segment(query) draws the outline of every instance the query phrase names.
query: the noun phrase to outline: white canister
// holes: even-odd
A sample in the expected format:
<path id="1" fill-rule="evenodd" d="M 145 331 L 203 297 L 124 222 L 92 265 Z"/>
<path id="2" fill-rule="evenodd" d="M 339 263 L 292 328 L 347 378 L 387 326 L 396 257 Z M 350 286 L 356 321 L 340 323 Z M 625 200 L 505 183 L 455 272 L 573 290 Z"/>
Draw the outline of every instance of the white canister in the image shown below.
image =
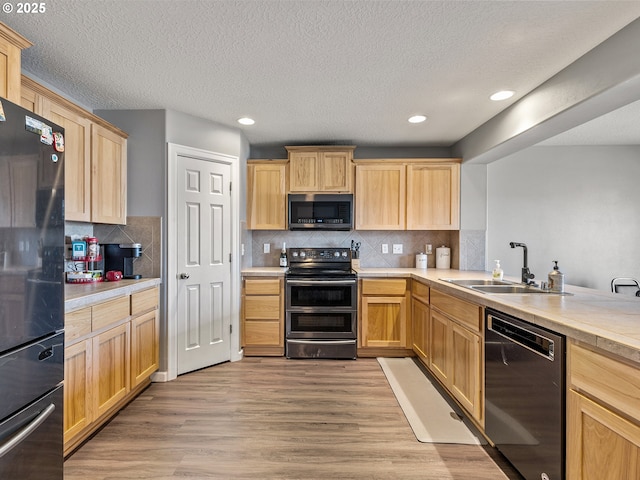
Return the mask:
<path id="1" fill-rule="evenodd" d="M 450 269 L 451 261 L 450 252 L 450 248 L 444 246 L 436 248 L 436 269 Z"/>
<path id="2" fill-rule="evenodd" d="M 417 253 L 416 256 L 415 264 L 415 268 L 420 269 L 427 269 L 427 255 L 423 253 Z"/>

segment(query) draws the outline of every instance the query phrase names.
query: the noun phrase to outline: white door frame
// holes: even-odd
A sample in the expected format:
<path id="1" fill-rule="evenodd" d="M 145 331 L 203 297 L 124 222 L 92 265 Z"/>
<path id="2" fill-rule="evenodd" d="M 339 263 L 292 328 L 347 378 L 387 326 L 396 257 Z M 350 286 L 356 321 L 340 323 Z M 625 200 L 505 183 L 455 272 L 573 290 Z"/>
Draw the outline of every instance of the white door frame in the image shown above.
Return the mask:
<path id="1" fill-rule="evenodd" d="M 167 337 L 167 371 L 166 380 L 174 380 L 177 376 L 177 333 L 178 329 L 177 316 L 178 269 L 177 261 L 178 257 L 177 247 L 178 243 L 177 220 L 177 177 L 178 159 L 180 155 L 188 156 L 202 160 L 227 164 L 231 166 L 231 179 L 232 183 L 231 196 L 231 252 L 232 256 L 231 269 L 231 302 L 230 307 L 232 331 L 230 340 L 231 356 L 231 361 L 236 361 L 242 358 L 240 343 L 240 266 L 239 245 L 240 241 L 239 192 L 240 181 L 239 172 L 239 157 L 218 153 L 172 143 L 168 143 L 167 200 L 167 248 L 166 275 L 167 287 L 166 291 L 167 301 Z"/>

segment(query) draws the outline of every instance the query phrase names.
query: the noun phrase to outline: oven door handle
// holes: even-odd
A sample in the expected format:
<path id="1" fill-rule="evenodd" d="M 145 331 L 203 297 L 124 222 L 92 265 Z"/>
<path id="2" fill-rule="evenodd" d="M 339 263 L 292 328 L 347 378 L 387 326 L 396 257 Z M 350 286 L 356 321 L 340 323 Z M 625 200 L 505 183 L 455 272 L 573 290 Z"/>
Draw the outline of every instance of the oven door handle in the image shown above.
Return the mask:
<path id="1" fill-rule="evenodd" d="M 38 416 L 33 419 L 30 423 L 25 426 L 10 438 L 7 442 L 0 446 L 0 458 L 6 455 L 10 451 L 26 439 L 52 414 L 55 409 L 55 404 L 51 404 L 40 412 Z"/>
<path id="2" fill-rule="evenodd" d="M 351 285 L 356 284 L 356 279 L 342 280 L 294 280 L 290 279 L 285 281 L 287 285 L 313 286 L 318 285 Z"/>
<path id="3" fill-rule="evenodd" d="M 287 343 L 306 344 L 322 344 L 341 345 L 356 344 L 356 339 L 350 340 L 305 340 L 287 339 Z"/>

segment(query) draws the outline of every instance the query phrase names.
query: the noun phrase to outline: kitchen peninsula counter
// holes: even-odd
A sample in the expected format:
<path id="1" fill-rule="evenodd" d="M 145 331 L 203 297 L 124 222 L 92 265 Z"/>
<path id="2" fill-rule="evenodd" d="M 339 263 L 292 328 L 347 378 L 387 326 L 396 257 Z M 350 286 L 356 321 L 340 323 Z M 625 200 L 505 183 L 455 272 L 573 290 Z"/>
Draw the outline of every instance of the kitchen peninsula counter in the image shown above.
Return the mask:
<path id="1" fill-rule="evenodd" d="M 394 268 L 362 268 L 357 270 L 359 278 L 394 277 L 414 278 L 455 296 L 480 305 L 498 310 L 565 335 L 569 338 L 585 343 L 636 362 L 640 363 L 640 298 L 627 295 L 611 293 L 577 286 L 567 285 L 565 291 L 572 295 L 542 294 L 487 294 L 453 284 L 440 279 L 491 279 L 491 273 L 482 271 L 467 271 L 436 269 Z M 519 283 L 519 279 L 505 276 L 505 280 Z"/>
<path id="2" fill-rule="evenodd" d="M 65 284 L 65 313 L 69 313 L 91 305 L 119 297 L 131 295 L 133 293 L 151 288 L 160 284 L 161 278 L 144 278 L 137 280 L 122 280 L 115 282 L 103 282 L 80 284 Z"/>

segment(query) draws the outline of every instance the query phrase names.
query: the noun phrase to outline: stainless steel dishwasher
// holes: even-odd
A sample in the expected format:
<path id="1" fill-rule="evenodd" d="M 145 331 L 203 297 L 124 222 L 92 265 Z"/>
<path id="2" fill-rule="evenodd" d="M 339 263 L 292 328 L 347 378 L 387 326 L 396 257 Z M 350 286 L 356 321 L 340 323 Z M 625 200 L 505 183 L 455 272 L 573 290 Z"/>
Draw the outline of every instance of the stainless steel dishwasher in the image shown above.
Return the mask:
<path id="1" fill-rule="evenodd" d="M 561 480 L 565 477 L 565 340 L 563 336 L 500 312 L 487 309 L 485 316 L 486 323 L 485 342 L 485 431 L 497 448 L 527 480 Z"/>

